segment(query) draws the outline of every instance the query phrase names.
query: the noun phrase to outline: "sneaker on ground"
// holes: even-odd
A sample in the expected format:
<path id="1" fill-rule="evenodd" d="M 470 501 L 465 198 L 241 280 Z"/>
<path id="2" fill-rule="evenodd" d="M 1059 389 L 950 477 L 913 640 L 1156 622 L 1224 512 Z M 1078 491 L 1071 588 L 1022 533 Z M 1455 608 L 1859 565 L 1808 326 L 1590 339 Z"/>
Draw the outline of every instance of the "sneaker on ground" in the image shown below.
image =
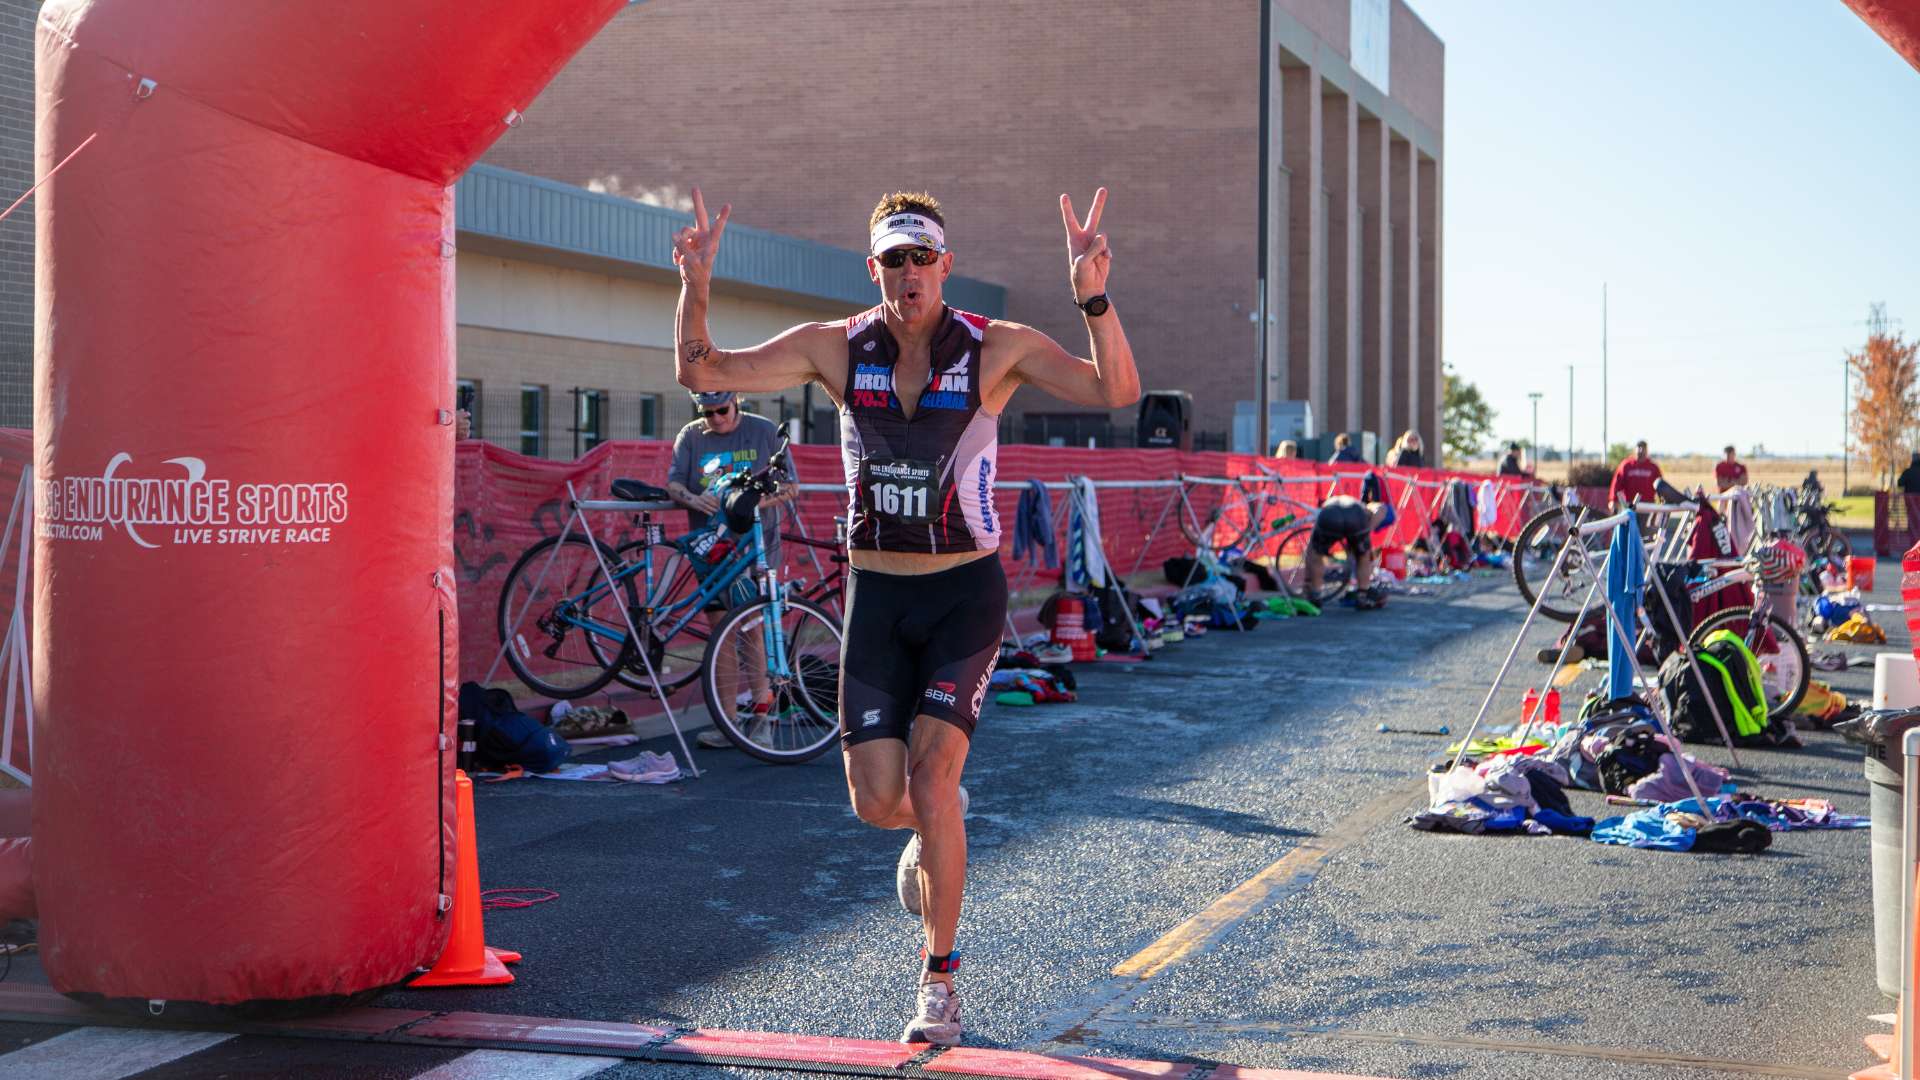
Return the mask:
<path id="1" fill-rule="evenodd" d="M 713 749 L 725 749 L 735 747 L 733 741 L 717 727 L 709 727 L 701 732 L 696 739 L 696 744 L 702 748 Z"/>
<path id="2" fill-rule="evenodd" d="M 1070 663 L 1073 659 L 1072 649 L 1067 645 L 1048 643 L 1038 646 L 1032 650 L 1040 665 Z"/>
<path id="3" fill-rule="evenodd" d="M 921 850 L 921 838 L 919 832 L 914 832 L 902 852 L 896 867 L 896 885 L 898 897 L 904 910 L 915 916 L 921 915 L 921 895 L 919 874 Z M 958 791 L 962 820 L 966 818 L 970 805 L 970 797 L 964 785 L 959 785 Z"/>
<path id="4" fill-rule="evenodd" d="M 656 781 L 662 778 L 673 778 L 679 775 L 678 765 L 671 757 L 653 752 L 642 752 L 634 758 L 610 763 L 607 771 L 617 779 L 629 781 Z"/>
<path id="5" fill-rule="evenodd" d="M 902 1043 L 916 1044 L 929 1043 L 942 1046 L 954 1046 L 959 1044 L 963 1033 L 958 996 L 948 983 L 930 982 L 921 985 L 918 993 L 916 1015 L 908 1022 L 901 1038 Z"/>

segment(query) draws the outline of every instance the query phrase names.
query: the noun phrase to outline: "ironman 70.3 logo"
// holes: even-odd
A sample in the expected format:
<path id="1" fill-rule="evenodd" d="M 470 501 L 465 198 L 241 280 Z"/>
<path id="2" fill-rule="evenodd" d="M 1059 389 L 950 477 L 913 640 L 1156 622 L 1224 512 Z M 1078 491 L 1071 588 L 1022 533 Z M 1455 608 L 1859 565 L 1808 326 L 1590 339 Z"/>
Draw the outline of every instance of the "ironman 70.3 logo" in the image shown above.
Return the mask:
<path id="1" fill-rule="evenodd" d="M 133 456 L 121 451 L 109 461 L 99 476 L 42 477 L 38 483 L 38 535 L 53 540 L 99 542 L 114 532 L 122 532 L 138 546 L 151 549 L 167 545 L 287 545 L 331 542 L 333 529 L 348 519 L 348 487 L 342 483 L 236 483 L 226 478 L 210 478 L 203 459 L 182 456 L 165 460 L 169 475 L 146 477 L 125 474 L 133 470 Z"/>

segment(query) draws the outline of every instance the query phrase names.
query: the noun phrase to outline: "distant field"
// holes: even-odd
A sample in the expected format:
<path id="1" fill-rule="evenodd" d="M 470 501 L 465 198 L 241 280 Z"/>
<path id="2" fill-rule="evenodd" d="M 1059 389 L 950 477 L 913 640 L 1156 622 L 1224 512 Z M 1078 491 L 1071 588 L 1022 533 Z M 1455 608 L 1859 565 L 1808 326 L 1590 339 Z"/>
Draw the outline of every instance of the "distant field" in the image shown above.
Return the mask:
<path id="1" fill-rule="evenodd" d="M 1831 458 L 1798 458 L 1781 457 L 1742 461 L 1748 466 L 1750 482 L 1781 487 L 1798 487 L 1810 470 L 1817 471 L 1830 496 L 1840 494 L 1842 473 L 1841 461 Z M 1666 478 L 1678 488 L 1712 484 L 1714 465 L 1721 459 L 1717 456 L 1663 457 L 1655 454 L 1654 459 L 1660 466 Z M 1864 462 L 1855 459 L 1849 472 L 1849 483 L 1857 487 L 1871 483 Z M 1567 466 L 1566 462 L 1546 462 L 1541 475 L 1548 480 L 1565 480 Z M 1498 458 L 1476 460 L 1470 467 L 1476 470 L 1492 471 L 1498 467 Z"/>

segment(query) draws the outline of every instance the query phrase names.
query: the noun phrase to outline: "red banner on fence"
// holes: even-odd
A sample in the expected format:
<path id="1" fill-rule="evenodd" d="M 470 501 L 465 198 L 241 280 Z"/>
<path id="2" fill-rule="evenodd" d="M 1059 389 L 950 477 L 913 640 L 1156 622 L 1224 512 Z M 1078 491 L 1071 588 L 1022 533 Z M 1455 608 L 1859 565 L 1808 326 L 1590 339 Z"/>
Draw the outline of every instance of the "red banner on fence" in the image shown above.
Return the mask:
<path id="1" fill-rule="evenodd" d="M 482 679 L 500 648 L 496 606 L 505 577 L 522 552 L 543 537 L 559 534 L 569 515 L 566 486 L 570 480 L 581 498 L 607 498 L 612 480 L 625 477 L 664 485 L 672 447 L 665 441 L 607 442 L 571 463 L 528 458 L 484 442 L 468 441 L 458 446 L 454 543 L 459 592 L 462 679 Z M 1467 481 L 1478 499 L 1484 481 L 1499 509 L 1493 532 L 1511 538 L 1524 522 L 1526 484 L 1476 474 L 1430 470 L 1391 470 L 1212 452 L 1140 449 L 1094 449 L 1016 444 L 999 448 L 1000 481 L 1058 483 L 1079 475 L 1110 484 L 1173 481 L 1182 476 L 1231 478 L 1268 472 L 1319 482 L 1285 485 L 1300 514 L 1335 493 L 1357 495 L 1367 471 L 1380 472 L 1400 516 L 1387 543 L 1405 546 L 1427 526 L 1446 479 Z M 1123 574 L 1156 568 L 1168 557 L 1191 554 L 1194 546 L 1181 532 L 1179 487 L 1102 487 L 1098 492 L 1103 545 L 1110 564 Z M 824 540 L 834 536 L 833 518 L 848 512 L 844 493 L 806 493 L 795 503 L 807 535 Z M 839 484 L 843 475 L 838 447 L 811 445 L 793 447 L 794 465 L 802 484 Z M 1197 484 L 1188 491 L 1188 507 L 1204 521 L 1224 499 L 1245 500 L 1234 487 Z M 596 535 L 616 547 L 636 537 L 630 514 L 601 513 L 592 522 Z M 995 496 L 995 511 L 1009 533 L 1021 492 L 1003 487 Z M 785 545 L 789 576 L 813 577 L 815 570 L 799 545 Z M 1037 571 L 1014 563 L 1010 535 L 999 551 L 1014 580 L 1031 580 Z M 685 530 L 685 516 L 674 512 L 666 523 L 669 537 Z M 1056 533 L 1064 529 L 1064 513 L 1055 513 Z M 1274 514 L 1290 512 L 1286 504 L 1274 503 Z M 1056 494 L 1052 506 L 1060 511 L 1066 501 Z M 1229 505 L 1224 516 L 1231 521 L 1238 509 Z M 1058 569 L 1037 576 L 1058 579 Z"/>

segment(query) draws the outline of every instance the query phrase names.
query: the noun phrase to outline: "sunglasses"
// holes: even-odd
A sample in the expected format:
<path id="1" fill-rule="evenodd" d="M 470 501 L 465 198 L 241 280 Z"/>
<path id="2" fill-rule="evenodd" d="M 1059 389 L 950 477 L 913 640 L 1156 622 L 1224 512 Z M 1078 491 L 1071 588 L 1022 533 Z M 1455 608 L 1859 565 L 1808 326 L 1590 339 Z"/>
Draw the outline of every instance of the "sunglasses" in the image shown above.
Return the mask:
<path id="1" fill-rule="evenodd" d="M 916 266 L 930 266 L 937 261 L 941 253 L 927 247 L 905 247 L 890 249 L 874 257 L 882 268 L 895 269 L 901 268 L 910 256 Z"/>
<path id="2" fill-rule="evenodd" d="M 699 415 L 703 418 L 709 418 L 726 415 L 732 411 L 734 405 L 730 404 L 716 408 L 710 409 L 703 408 L 699 410 Z"/>

